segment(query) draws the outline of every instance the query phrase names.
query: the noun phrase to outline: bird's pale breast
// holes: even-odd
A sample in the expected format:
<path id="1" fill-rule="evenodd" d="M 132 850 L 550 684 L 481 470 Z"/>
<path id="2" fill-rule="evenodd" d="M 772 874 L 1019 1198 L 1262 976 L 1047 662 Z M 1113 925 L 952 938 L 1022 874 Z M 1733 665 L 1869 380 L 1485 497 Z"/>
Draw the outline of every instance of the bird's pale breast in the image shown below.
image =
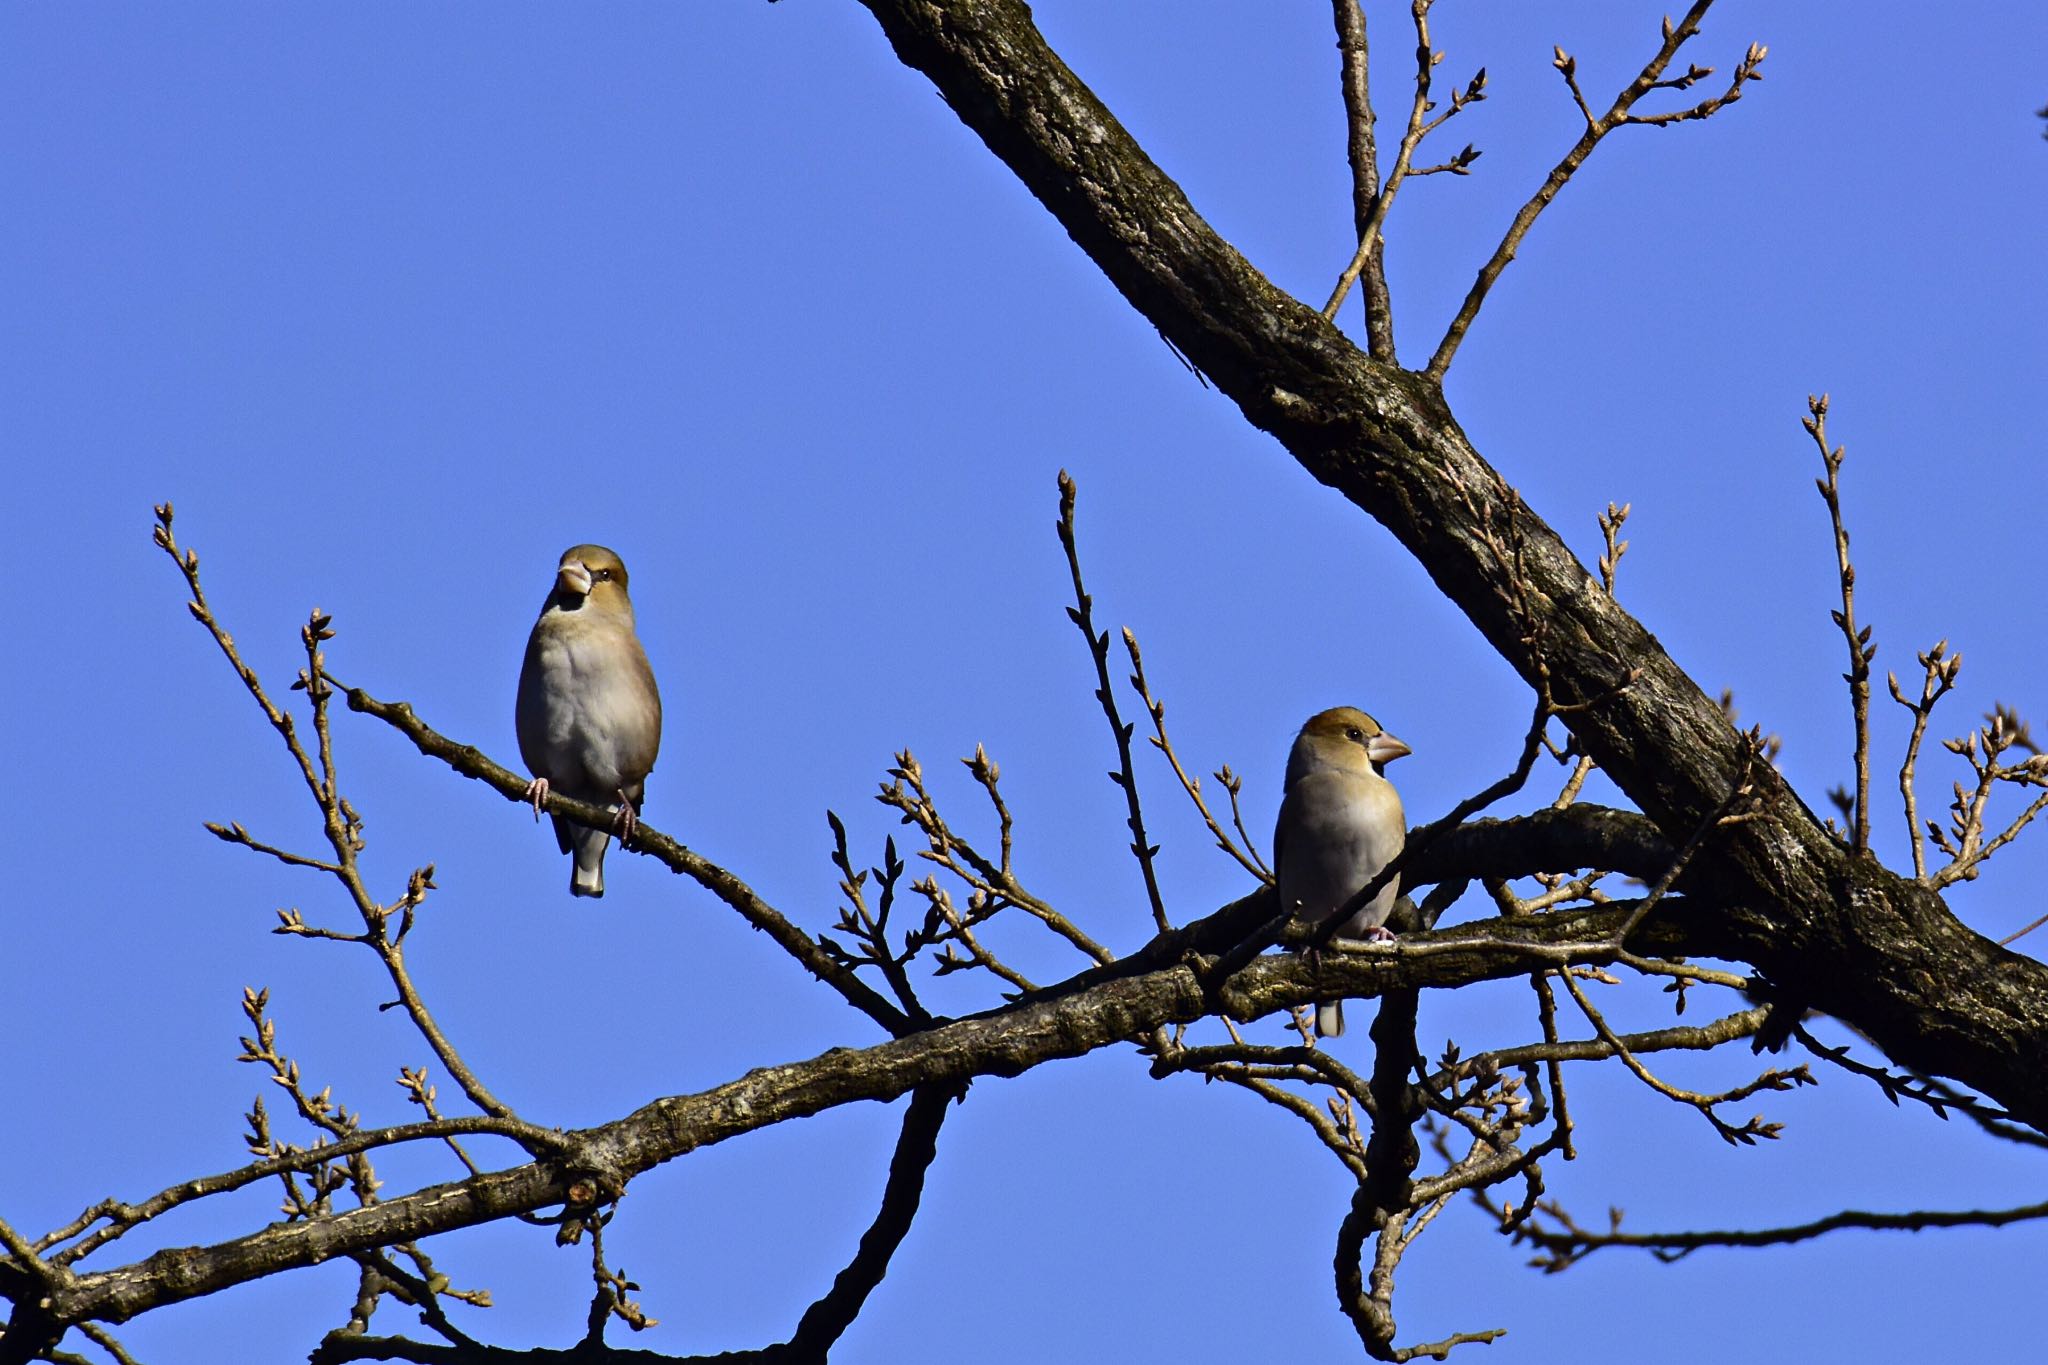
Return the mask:
<path id="1" fill-rule="evenodd" d="M 1278 878 L 1283 903 L 1298 917 L 1312 921 L 1327 919 L 1401 851 L 1406 834 L 1400 800 L 1392 785 L 1379 775 L 1326 768 L 1302 774 L 1288 789 L 1281 813 L 1282 846 Z M 1383 924 L 1399 893 L 1391 883 L 1345 927 L 1348 934 Z"/>
<path id="2" fill-rule="evenodd" d="M 553 612 L 535 628 L 522 674 L 517 710 L 520 745 L 528 766 L 568 793 L 602 800 L 620 787 L 636 787 L 652 767 L 660 736 L 660 703 L 645 658 L 629 624 L 599 619 L 587 621 Z"/>

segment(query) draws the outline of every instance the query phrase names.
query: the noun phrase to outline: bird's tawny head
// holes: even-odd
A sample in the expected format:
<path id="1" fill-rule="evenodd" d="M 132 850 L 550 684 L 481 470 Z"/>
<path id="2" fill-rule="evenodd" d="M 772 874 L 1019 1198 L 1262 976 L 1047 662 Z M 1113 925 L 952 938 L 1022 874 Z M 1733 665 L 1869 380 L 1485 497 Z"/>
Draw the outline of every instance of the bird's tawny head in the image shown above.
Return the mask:
<path id="1" fill-rule="evenodd" d="M 1342 762 L 1347 755 L 1355 762 L 1358 753 L 1375 769 L 1412 752 L 1409 746 L 1385 731 L 1372 716 L 1354 707 L 1342 706 L 1323 711 L 1310 718 L 1302 727 L 1301 739 L 1313 746 L 1327 762 Z"/>
<path id="2" fill-rule="evenodd" d="M 624 602 L 627 598 L 627 571 L 620 557 L 606 546 L 583 544 L 572 547 L 563 553 L 557 569 L 555 592 L 571 600 L 590 598 L 602 602 Z"/>

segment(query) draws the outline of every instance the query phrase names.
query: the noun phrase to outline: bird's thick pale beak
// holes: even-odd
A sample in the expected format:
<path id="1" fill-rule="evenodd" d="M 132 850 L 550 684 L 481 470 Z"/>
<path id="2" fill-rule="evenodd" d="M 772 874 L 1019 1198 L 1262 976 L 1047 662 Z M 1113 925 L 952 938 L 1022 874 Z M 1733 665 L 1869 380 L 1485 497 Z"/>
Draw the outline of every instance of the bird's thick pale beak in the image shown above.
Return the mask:
<path id="1" fill-rule="evenodd" d="M 558 586 L 564 591 L 578 597 L 587 596 L 591 591 L 593 580 L 589 569 L 580 561 L 571 561 L 561 565 L 558 570 Z"/>
<path id="2" fill-rule="evenodd" d="M 1369 740 L 1366 747 L 1370 761 L 1375 764 L 1383 764 L 1412 753 L 1411 748 L 1399 739 L 1389 734 L 1383 733 Z"/>

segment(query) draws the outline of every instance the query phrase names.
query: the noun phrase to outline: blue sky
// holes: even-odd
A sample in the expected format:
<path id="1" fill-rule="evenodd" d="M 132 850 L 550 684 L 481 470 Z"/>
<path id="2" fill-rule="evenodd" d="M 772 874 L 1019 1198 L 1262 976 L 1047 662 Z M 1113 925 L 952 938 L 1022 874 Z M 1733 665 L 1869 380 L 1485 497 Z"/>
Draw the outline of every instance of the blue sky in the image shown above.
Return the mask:
<path id="1" fill-rule="evenodd" d="M 592 539 L 622 551 L 670 719 L 646 814 L 815 929 L 834 918 L 825 809 L 840 811 L 869 860 L 894 826 L 869 796 L 896 748 L 916 750 L 963 822 L 979 818 L 956 758 L 983 742 L 1003 765 L 1025 881 L 1120 950 L 1149 932 L 1052 526 L 1058 468 L 1080 480 L 1082 546 L 1102 621 L 1135 627 L 1185 758 L 1241 770 L 1253 829 L 1269 829 L 1290 734 L 1322 705 L 1363 703 L 1417 751 L 1395 771 L 1414 817 L 1431 817 L 1509 766 L 1528 707 L 1521 687 L 1397 545 L 1196 383 L 1059 229 L 845 0 L 567 7 L 12 4 L 0 10 L 0 428 L 14 476 L 20 591 L 0 696 L 9 725 L 5 873 L 17 896 L 0 981 L 14 1023 L 0 1052 L 0 1217 L 31 1231 L 241 1160 L 240 1113 L 267 1082 L 233 1060 L 243 985 L 268 985 L 284 1048 L 373 1122 L 409 1116 L 393 1076 L 426 1060 L 363 954 L 268 935 L 276 907 L 347 926 L 329 887 L 211 840 L 202 819 L 310 848 L 318 827 L 277 744 L 183 608 L 180 581 L 148 540 L 150 504 L 172 498 L 217 607 L 265 677 L 283 687 L 310 607 L 336 617 L 331 668 L 510 764 L 518 657 L 561 548 Z M 2023 5 L 1788 7 L 1724 0 L 1696 48 L 1724 72 L 1752 38 L 1770 44 L 1765 81 L 1709 124 L 1617 134 L 1535 229 L 1459 355 L 1447 392 L 1473 442 L 1591 562 L 1606 501 L 1634 503 L 1620 595 L 1697 680 L 1785 739 L 1782 766 L 1814 806 L 1850 769 L 1830 548 L 1803 402 L 1826 389 L 1879 670 L 1946 636 L 1967 658 L 1943 735 L 2000 701 L 2048 715 L 2037 581 L 2042 416 L 2048 14 Z M 1289 1118 L 1111 1051 L 975 1089 L 949 1123 L 919 1223 L 842 1352 L 844 1360 L 1351 1358 L 1328 1267 L 1347 1178 Z M 412 949 L 423 989 L 473 1064 L 529 1118 L 568 1127 L 875 1033 L 694 885 L 615 853 L 603 903 L 570 902 L 553 841 L 513 807 L 348 717 L 340 755 L 386 895 L 429 860 L 441 883 Z M 1867 1235 L 1663 1265 L 1613 1252 L 1545 1278 L 1461 1207 L 1410 1253 L 1397 1302 L 1403 1341 L 1506 1325 L 1492 1359 L 1662 1360 L 1908 1358 L 1952 1349 L 1958 1319 L 1987 1358 L 2030 1350 L 2043 1230 Z M 1342 123 L 1326 5 L 1045 0 L 1041 27 L 1218 229 L 1282 287 L 1320 303 L 1350 250 Z M 1550 1168 L 1550 1188 L 1587 1217 L 1619 1204 L 1639 1228 L 1776 1224 L 1852 1207 L 2001 1206 L 2040 1198 L 2040 1163 L 1837 1077 L 1760 1103 L 1786 1138 L 1739 1152 L 1623 1075 L 1580 1074 L 1580 1161 Z M 608 1240 L 662 1326 L 631 1344 L 684 1354 L 779 1341 L 848 1255 L 878 1196 L 897 1117 L 866 1105 L 692 1155 L 637 1182 Z M 1411 182 L 1387 232 L 1403 359 L 1420 364 L 1508 217 L 1577 132 L 1549 47 L 1569 48 L 1592 98 L 1611 96 L 1656 41 L 1638 6 L 1446 4 L 1434 23 L 1447 83 L 1486 65 L 1490 95 L 1439 136 L 1485 150 L 1471 176 Z M 345 1316 L 351 1273 L 326 1266 L 150 1316 L 121 1334 L 145 1362 L 294 1357 Z M 532 1228 L 446 1238 L 441 1267 L 499 1302 L 462 1320 L 491 1341 L 565 1346 L 579 1332 L 588 1266 Z M 1246 890 L 1151 763 L 1142 769 L 1174 916 L 1190 920 Z M 2038 915 L 2048 838 L 2035 834 L 1950 901 L 1994 937 Z M 1424 1048 L 1527 1041 L 1527 990 L 1513 985 L 1424 1003 Z M 131 1235 L 132 1255 L 245 1230 L 275 1203 L 267 1188 Z M 1875 817 L 1885 855 L 1904 857 L 1894 781 L 1905 713 L 1879 698 Z M 1397 124 L 1410 49 L 1402 6 L 1371 8 L 1383 118 Z M 1076 967 L 1016 925 L 1003 945 L 1042 976 Z M 1746 1052 L 1671 1067 L 1700 1085 L 1744 1080 Z M 392 1189 L 450 1174 L 424 1152 L 385 1163 Z M 1619 1023 L 1664 1019 L 1666 996 L 1610 992 Z M 938 1008 L 978 1009 L 991 993 L 957 976 L 931 988 Z M 1930 814 L 1961 769 L 1924 763 Z"/>

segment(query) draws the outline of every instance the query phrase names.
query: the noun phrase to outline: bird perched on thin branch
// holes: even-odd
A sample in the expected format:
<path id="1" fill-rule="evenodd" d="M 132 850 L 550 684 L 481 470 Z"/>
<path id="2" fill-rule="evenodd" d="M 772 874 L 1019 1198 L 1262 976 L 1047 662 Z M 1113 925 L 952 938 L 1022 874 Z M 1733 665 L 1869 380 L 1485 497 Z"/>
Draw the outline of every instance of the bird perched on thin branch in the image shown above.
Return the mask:
<path id="1" fill-rule="evenodd" d="M 1398 793 L 1384 775 L 1384 765 L 1413 751 L 1360 709 L 1339 706 L 1308 718 L 1294 742 L 1287 764 L 1284 795 L 1276 827 L 1274 855 L 1276 881 L 1283 905 L 1296 920 L 1315 925 L 1324 924 L 1401 852 L 1405 842 L 1405 818 Z M 1398 898 L 1399 886 L 1391 880 L 1336 929 L 1338 937 L 1384 939 L 1393 937 L 1384 925 Z M 1332 1038 L 1345 1031 L 1340 999 L 1317 1005 L 1318 1035 Z"/>
<path id="2" fill-rule="evenodd" d="M 614 827 L 622 841 L 630 840 L 661 738 L 662 708 L 654 676 L 636 634 L 626 569 L 616 552 L 585 543 L 563 552 L 552 588 L 528 642 L 517 691 L 515 721 L 521 755 L 534 776 L 526 792 L 537 817 L 549 792 L 592 803 L 619 802 Z M 552 820 L 561 851 L 573 854 L 571 894 L 601 898 L 608 831 L 573 824 L 556 815 Z"/>

